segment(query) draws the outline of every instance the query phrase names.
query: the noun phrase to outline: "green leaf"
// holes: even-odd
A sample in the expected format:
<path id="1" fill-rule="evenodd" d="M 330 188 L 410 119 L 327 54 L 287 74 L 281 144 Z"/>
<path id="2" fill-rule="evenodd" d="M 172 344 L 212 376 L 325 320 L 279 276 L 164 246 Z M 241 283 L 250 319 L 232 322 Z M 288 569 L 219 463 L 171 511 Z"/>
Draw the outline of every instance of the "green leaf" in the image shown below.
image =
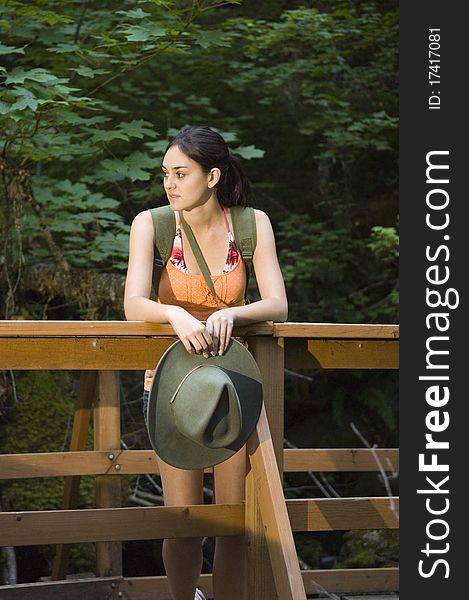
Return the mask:
<path id="1" fill-rule="evenodd" d="M 36 68 L 26 71 L 21 68 L 16 68 L 10 72 L 4 82 L 6 85 L 11 84 L 23 84 L 26 80 L 30 80 L 42 83 L 47 83 L 47 84 L 67 82 L 69 80 L 64 78 L 60 79 L 45 69 L 41 68 Z"/>
<path id="2" fill-rule="evenodd" d="M 28 47 L 27 46 L 27 45 L 20 47 L 8 46 L 0 43 L 0 55 L 3 55 L 17 53 L 25 54 L 24 48 Z"/>
<path id="3" fill-rule="evenodd" d="M 124 132 L 131 137 L 144 138 L 145 135 L 153 138 L 158 136 L 157 132 L 155 132 L 153 128 L 153 124 L 149 122 L 142 119 L 134 120 L 130 122 L 123 122 L 119 124 L 119 130 Z"/>
<path id="4" fill-rule="evenodd" d="M 233 148 L 233 153 L 237 154 L 243 158 L 247 160 L 254 158 L 261 158 L 265 155 L 265 151 L 257 148 L 253 145 L 247 146 L 240 146 L 234 149 Z"/>
<path id="5" fill-rule="evenodd" d="M 85 66 L 81 66 L 77 68 L 73 68 L 67 69 L 75 72 L 82 77 L 93 78 L 98 75 L 105 74 L 110 72 L 110 70 L 106 69 L 93 69 L 89 67 Z"/>
<path id="6" fill-rule="evenodd" d="M 206 49 L 213 45 L 218 46 L 230 47 L 231 45 L 226 32 L 219 30 L 201 30 L 197 32 L 195 38 L 195 42 L 203 48 Z"/>
<path id="7" fill-rule="evenodd" d="M 127 40 L 130 41 L 142 42 L 151 39 L 162 37 L 166 34 L 166 29 L 154 23 L 150 23 L 146 25 L 134 25 L 122 30 Z"/>
<path id="8" fill-rule="evenodd" d="M 78 44 L 72 43 L 66 43 L 62 42 L 50 48 L 46 48 L 48 52 L 55 53 L 59 54 L 66 53 L 76 52 L 80 50 L 80 46 Z"/>
<path id="9" fill-rule="evenodd" d="M 145 17 L 151 16 L 151 14 L 143 11 L 140 7 L 136 9 L 132 9 L 127 11 L 122 10 L 118 11 L 116 11 L 116 14 L 120 14 L 129 18 L 142 19 Z"/>
<path id="10" fill-rule="evenodd" d="M 106 142 L 111 141 L 115 139 L 121 139 L 127 141 L 130 139 L 124 132 L 117 130 L 113 131 L 99 131 L 90 137 L 90 141 L 94 143 L 97 142 Z"/>
<path id="11" fill-rule="evenodd" d="M 18 110 L 23 110 L 29 108 L 34 111 L 37 109 L 38 104 L 38 100 L 31 93 L 26 90 L 25 89 L 23 94 L 10 108 L 11 111 Z"/>

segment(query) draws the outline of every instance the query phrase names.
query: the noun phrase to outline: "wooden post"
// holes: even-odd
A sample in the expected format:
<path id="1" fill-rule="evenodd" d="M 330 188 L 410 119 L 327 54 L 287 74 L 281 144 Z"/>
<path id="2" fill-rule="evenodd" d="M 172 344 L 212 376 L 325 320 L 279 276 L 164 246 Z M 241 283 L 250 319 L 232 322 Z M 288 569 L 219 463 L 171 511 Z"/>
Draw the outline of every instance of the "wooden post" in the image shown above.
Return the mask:
<path id="1" fill-rule="evenodd" d="M 249 339 L 248 345 L 260 369 L 263 381 L 264 397 L 264 404 L 266 411 L 281 481 L 283 477 L 283 451 L 284 427 L 284 338 L 277 338 L 260 336 Z"/>
<path id="2" fill-rule="evenodd" d="M 109 450 L 109 473 L 117 473 L 120 465 L 115 460 L 120 451 L 120 412 L 119 371 L 98 371 L 98 392 L 96 398 L 94 410 L 94 450 Z M 122 561 L 121 542 L 98 542 L 96 546 L 97 558 L 97 576 L 104 577 L 122 575 Z M 121 506 L 121 489 L 120 476 L 102 475 L 95 478 L 96 508 L 116 508 Z"/>
<path id="3" fill-rule="evenodd" d="M 283 476 L 284 401 L 284 363 L 283 338 L 278 339 L 258 336 L 249 339 L 249 348 L 253 353 L 262 375 L 264 392 L 264 405 L 267 414 L 279 472 L 281 480 Z M 248 540 L 246 577 L 247 597 L 251 600 L 277 600 L 278 596 L 276 591 L 270 558 L 265 537 L 265 530 L 260 513 L 257 488 L 252 468 L 248 468 L 246 483 L 246 533 Z"/>
<path id="4" fill-rule="evenodd" d="M 97 371 L 81 371 L 78 395 L 75 408 L 70 447 L 70 451 L 76 451 L 85 450 L 89 427 L 92 404 L 96 389 Z M 77 508 L 79 499 L 80 476 L 66 477 L 62 507 L 64 509 L 72 509 Z M 68 558 L 70 546 L 61 544 L 56 546 L 56 554 L 53 565 L 52 572 L 52 580 L 65 579 L 68 563 Z"/>

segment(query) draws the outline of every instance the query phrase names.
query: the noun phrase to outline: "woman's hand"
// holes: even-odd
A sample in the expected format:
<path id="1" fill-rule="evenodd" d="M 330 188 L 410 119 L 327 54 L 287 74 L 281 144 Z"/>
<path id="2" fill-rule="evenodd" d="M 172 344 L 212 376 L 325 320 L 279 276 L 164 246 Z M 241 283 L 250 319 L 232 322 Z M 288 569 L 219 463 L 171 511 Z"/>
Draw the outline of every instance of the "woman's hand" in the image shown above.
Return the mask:
<path id="1" fill-rule="evenodd" d="M 191 315 L 182 307 L 172 306 L 168 314 L 168 319 L 174 330 L 189 353 L 203 354 L 207 359 L 213 341 L 208 329 L 203 323 Z"/>
<path id="2" fill-rule="evenodd" d="M 234 319 L 233 310 L 229 308 L 216 311 L 206 319 L 206 328 L 213 341 L 211 351 L 213 356 L 217 354 L 222 355 L 227 348 L 230 340 L 234 324 Z"/>

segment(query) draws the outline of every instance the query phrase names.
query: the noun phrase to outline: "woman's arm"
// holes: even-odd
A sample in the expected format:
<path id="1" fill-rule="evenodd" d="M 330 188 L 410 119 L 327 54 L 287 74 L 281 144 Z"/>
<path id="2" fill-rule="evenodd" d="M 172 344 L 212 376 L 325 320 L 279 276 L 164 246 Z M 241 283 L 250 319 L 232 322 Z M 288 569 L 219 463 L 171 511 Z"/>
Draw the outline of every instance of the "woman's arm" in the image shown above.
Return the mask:
<path id="1" fill-rule="evenodd" d="M 149 211 L 143 211 L 136 216 L 131 227 L 129 246 L 129 258 L 124 298 L 124 307 L 125 315 L 128 320 L 140 320 L 157 323 L 170 323 L 188 351 L 193 352 L 202 352 L 208 356 L 208 350 L 212 343 L 212 339 L 203 323 L 190 315 L 186 310 L 178 306 L 163 304 L 150 300 L 152 281 L 154 250 L 152 217 Z"/>
<path id="2" fill-rule="evenodd" d="M 207 319 L 207 328 L 213 339 L 213 346 L 222 353 L 227 347 L 234 325 L 243 325 L 267 320 L 280 321 L 286 321 L 288 313 L 288 305 L 284 282 L 278 261 L 273 230 L 268 216 L 263 212 L 256 209 L 255 213 L 257 230 L 257 243 L 253 258 L 253 263 L 260 294 L 261 300 L 243 306 L 226 308 L 216 312 Z"/>

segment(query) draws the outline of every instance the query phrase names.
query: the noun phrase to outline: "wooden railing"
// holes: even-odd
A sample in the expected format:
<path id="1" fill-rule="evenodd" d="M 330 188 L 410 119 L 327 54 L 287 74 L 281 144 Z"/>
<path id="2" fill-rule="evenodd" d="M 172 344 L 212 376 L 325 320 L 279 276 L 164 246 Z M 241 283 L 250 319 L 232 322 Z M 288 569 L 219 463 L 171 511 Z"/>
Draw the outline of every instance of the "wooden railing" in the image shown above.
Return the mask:
<path id="1" fill-rule="evenodd" d="M 398 327 L 393 325 L 348 325 L 336 324 L 264 323 L 236 329 L 235 334 L 245 338 L 260 368 L 264 383 L 264 410 L 248 445 L 245 504 L 121 508 L 120 474 L 158 473 L 155 454 L 150 450 L 130 451 L 120 449 L 119 370 L 137 370 L 154 366 L 167 347 L 176 339 L 170 326 L 136 322 L 0 321 L 0 369 L 78 369 L 81 375 L 69 452 L 34 454 L 0 455 L 0 479 L 66 476 L 63 511 L 0 512 L 0 546 L 58 544 L 51 582 L 0 587 L 1 599 L 86 598 L 170 599 L 165 577 L 122 578 L 121 541 L 128 540 L 246 534 L 248 542 L 246 597 L 250 600 L 306 600 L 306 595 L 324 588 L 330 592 L 393 591 L 398 589 L 398 570 L 394 568 L 367 569 L 299 570 L 292 531 L 310 531 L 397 528 L 397 500 L 386 497 L 284 500 L 282 485 L 283 471 L 377 471 L 381 462 L 397 469 L 398 449 L 283 449 L 284 368 L 398 369 Z M 65 581 L 68 544 L 95 541 L 97 548 L 96 579 Z M 96 509 L 76 509 L 81 475 L 95 475 Z M 94 422 L 94 451 L 84 451 L 91 415 Z M 201 575 L 200 586 L 211 596 L 211 575 Z"/>

